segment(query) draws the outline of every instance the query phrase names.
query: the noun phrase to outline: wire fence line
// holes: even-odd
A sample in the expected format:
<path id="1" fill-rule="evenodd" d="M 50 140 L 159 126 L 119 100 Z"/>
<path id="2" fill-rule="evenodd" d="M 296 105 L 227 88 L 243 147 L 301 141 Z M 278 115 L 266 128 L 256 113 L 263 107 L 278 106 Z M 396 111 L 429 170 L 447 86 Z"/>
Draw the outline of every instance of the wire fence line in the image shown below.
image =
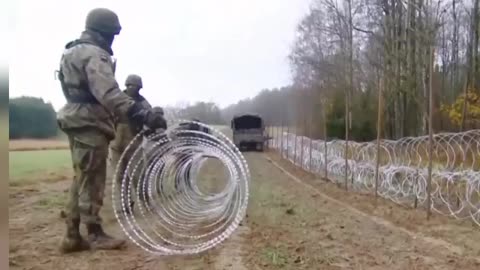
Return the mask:
<path id="1" fill-rule="evenodd" d="M 340 140 L 325 141 L 321 140 L 315 140 L 289 132 L 285 132 L 286 128 L 270 127 L 267 129 L 273 139 L 269 141 L 268 146 L 280 152 L 281 156 L 305 170 L 322 176 L 337 184 L 343 184 L 347 189 L 359 192 L 375 194 L 399 204 L 415 207 L 431 208 L 434 212 L 460 219 L 471 219 L 480 227 L 480 129 L 457 133 L 440 133 L 433 136 L 432 167 L 431 185 L 428 185 L 429 176 L 428 171 L 428 165 L 430 160 L 428 136 L 402 138 L 398 140 L 380 140 L 377 148 L 377 141 L 360 143 L 349 141 L 346 152 L 346 141 Z M 378 182 L 376 175 L 378 154 Z M 431 204 L 427 199 L 430 192 Z"/>

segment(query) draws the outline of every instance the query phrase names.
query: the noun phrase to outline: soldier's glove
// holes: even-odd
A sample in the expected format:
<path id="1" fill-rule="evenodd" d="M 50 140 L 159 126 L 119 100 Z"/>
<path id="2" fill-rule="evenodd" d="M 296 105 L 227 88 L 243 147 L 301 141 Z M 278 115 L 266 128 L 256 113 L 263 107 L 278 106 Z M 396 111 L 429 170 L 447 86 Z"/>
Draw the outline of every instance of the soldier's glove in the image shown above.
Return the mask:
<path id="1" fill-rule="evenodd" d="M 167 123 L 163 116 L 160 113 L 152 111 L 149 111 L 147 114 L 144 124 L 151 129 L 167 129 Z"/>
<path id="2" fill-rule="evenodd" d="M 138 125 L 144 125 L 153 130 L 161 128 L 163 129 L 167 129 L 167 123 L 163 116 L 158 112 L 151 110 L 146 109 L 139 103 L 134 103 L 129 109 L 127 113 L 128 117 L 133 124 Z"/>

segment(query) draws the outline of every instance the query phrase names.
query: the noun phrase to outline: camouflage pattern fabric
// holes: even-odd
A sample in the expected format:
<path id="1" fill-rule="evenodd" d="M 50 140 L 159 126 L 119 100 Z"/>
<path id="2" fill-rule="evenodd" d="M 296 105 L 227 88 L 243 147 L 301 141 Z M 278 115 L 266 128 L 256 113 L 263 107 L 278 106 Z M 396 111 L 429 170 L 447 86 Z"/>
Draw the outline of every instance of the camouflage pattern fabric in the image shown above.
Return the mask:
<path id="1" fill-rule="evenodd" d="M 109 141 L 114 138 L 114 128 L 113 115 L 117 115 L 123 119 L 127 119 L 127 110 L 136 102 L 120 90 L 114 76 L 113 63 L 108 50 L 93 44 L 102 43 L 101 37 L 92 32 L 84 31 L 79 40 L 86 40 L 90 43 L 82 43 L 72 47 L 66 46 L 60 65 L 64 78 L 65 83 L 69 86 L 67 90 L 70 98 L 92 95 L 99 102 L 93 103 L 78 103 L 67 101 L 67 104 L 57 113 L 57 120 L 60 128 L 69 136 L 72 159 L 75 174 L 70 193 L 70 197 L 67 209 L 67 218 L 72 219 L 81 217 L 83 223 L 100 223 L 100 218 L 98 214 L 103 203 L 106 174 L 106 166 Z"/>
<path id="2" fill-rule="evenodd" d="M 109 141 L 114 138 L 114 128 L 113 115 L 127 120 L 135 101 L 120 90 L 114 76 L 115 65 L 111 57 L 113 53 L 111 47 L 114 37 L 103 32 L 92 31 L 97 25 L 106 22 L 105 26 L 109 26 L 113 21 L 114 32 L 118 33 L 120 29 L 118 18 L 114 12 L 104 9 L 95 9 L 87 15 L 92 19 L 90 27 L 81 34 L 80 38 L 67 44 L 61 59 L 59 77 L 64 95 L 68 103 L 56 114 L 59 127 L 68 135 L 74 172 L 74 177 L 70 190 L 70 194 L 67 206 L 66 222 L 67 230 L 60 246 L 61 252 L 66 253 L 85 250 L 90 248 L 99 249 L 118 249 L 126 242 L 106 234 L 101 225 L 100 210 L 103 205 L 103 201 L 105 189 L 108 149 Z M 80 222 L 85 223 L 87 229 L 88 241 L 84 240 L 79 231 Z"/>
<path id="3" fill-rule="evenodd" d="M 108 52 L 98 46 L 86 43 L 82 43 L 65 50 L 61 62 L 61 69 L 64 75 L 66 83 L 73 86 L 68 89 L 70 96 L 75 97 L 85 96 L 89 94 L 94 96 L 98 103 L 68 103 L 58 112 L 57 117 L 60 128 L 66 132 L 70 131 L 75 132 L 76 129 L 89 127 L 97 129 L 104 133 L 108 138 L 113 139 L 115 135 L 113 115 L 120 117 L 124 121 L 128 121 L 127 117 L 127 111 L 135 101 L 120 90 L 114 76 L 113 65 L 112 59 Z M 100 37 L 95 37 L 95 33 L 84 32 L 80 39 L 90 40 L 94 41 Z"/>
<path id="4" fill-rule="evenodd" d="M 106 136 L 98 130 L 92 129 L 83 129 L 69 134 L 69 139 L 72 159 L 75 176 L 70 191 L 70 196 L 67 208 L 67 217 L 70 219 L 79 219 L 86 224 L 100 224 L 101 220 L 99 213 L 102 206 L 105 189 L 106 171 L 106 163 L 108 151 L 108 140 Z"/>

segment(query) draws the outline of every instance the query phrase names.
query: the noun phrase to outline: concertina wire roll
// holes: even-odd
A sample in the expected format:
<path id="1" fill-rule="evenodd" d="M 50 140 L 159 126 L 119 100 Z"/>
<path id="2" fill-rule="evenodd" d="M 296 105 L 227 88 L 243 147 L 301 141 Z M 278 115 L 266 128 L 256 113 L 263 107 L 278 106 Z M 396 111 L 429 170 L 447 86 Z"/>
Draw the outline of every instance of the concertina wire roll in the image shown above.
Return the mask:
<path id="1" fill-rule="evenodd" d="M 476 129 L 459 133 L 440 133 L 433 136 L 431 205 L 434 212 L 462 220 L 471 219 L 480 229 L 480 130 Z M 323 175 L 327 172 L 329 180 L 341 185 L 345 184 L 345 170 L 347 174 L 347 182 L 349 189 L 364 193 L 373 194 L 375 190 L 375 172 L 377 156 L 377 142 L 360 142 L 349 141 L 347 163 L 345 161 L 346 142 L 342 140 L 323 141 L 284 132 L 280 135 L 278 131 L 270 146 L 278 150 L 292 162 L 306 170 L 316 174 Z M 427 192 L 429 149 L 428 135 L 419 137 L 408 137 L 397 140 L 381 140 L 379 146 L 379 170 L 378 195 L 399 204 L 413 206 L 416 200 L 419 206 L 423 207 L 427 205 Z"/>
<path id="2" fill-rule="evenodd" d="M 112 188 L 112 203 L 117 221 L 128 238 L 138 246 L 147 251 L 159 255 L 182 255 L 197 254 L 217 246 L 230 236 L 237 228 L 245 215 L 248 202 L 250 174 L 246 160 L 229 138 L 211 126 L 196 122 L 180 120 L 163 132 L 154 133 L 143 131 L 133 139 L 122 154 L 115 170 Z M 199 172 L 208 159 L 215 159 L 229 172 L 222 191 L 215 193 L 208 193 L 201 190 L 197 184 Z M 194 124 L 200 127 L 203 131 L 186 129 L 182 127 Z"/>

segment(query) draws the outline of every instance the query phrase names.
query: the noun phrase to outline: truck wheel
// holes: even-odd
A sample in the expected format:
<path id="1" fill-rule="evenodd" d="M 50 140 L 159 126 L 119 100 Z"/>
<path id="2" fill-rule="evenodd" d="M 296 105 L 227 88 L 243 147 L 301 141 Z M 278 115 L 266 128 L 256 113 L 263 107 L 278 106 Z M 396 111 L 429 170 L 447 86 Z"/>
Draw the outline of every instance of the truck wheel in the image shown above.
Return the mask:
<path id="1" fill-rule="evenodd" d="M 263 152 L 264 145 L 262 144 L 264 143 L 258 143 L 257 145 L 257 149 L 259 152 Z"/>

